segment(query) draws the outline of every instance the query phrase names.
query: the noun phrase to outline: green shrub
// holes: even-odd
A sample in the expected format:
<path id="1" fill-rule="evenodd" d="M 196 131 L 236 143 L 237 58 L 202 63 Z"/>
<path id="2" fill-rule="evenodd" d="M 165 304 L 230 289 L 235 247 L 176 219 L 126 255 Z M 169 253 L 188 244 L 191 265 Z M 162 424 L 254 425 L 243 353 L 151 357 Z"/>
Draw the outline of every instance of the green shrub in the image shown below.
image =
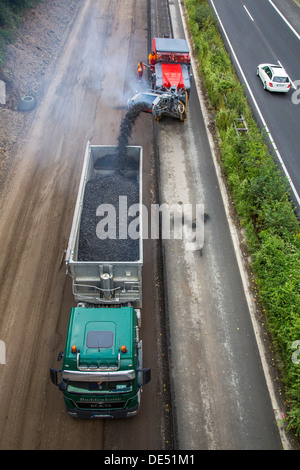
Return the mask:
<path id="1" fill-rule="evenodd" d="M 201 28 L 206 24 L 208 19 L 212 21 L 214 18 L 212 14 L 212 12 L 209 6 L 205 3 L 200 3 L 196 5 L 196 6 L 194 14 L 194 18 L 200 28 Z"/>
<path id="2" fill-rule="evenodd" d="M 33 7 L 42 0 L 0 0 L 0 65 L 4 62 L 5 56 L 5 52 L 7 43 L 13 42 L 15 30 L 22 20 L 22 16 L 25 10 L 29 8 Z"/>
<path id="3" fill-rule="evenodd" d="M 229 109 L 222 107 L 216 115 L 216 122 L 219 129 L 220 130 L 226 130 L 233 125 L 233 121 L 236 116 L 235 112 Z"/>

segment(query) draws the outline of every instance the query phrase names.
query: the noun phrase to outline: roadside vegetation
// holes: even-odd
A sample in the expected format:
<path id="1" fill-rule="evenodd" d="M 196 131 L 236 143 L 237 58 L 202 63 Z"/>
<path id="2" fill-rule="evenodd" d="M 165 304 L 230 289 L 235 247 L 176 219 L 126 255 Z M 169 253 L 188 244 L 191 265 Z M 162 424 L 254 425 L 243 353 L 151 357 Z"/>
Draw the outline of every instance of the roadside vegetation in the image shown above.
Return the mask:
<path id="1" fill-rule="evenodd" d="M 300 318 L 300 225 L 289 197 L 289 191 L 287 182 L 278 168 L 265 142 L 265 135 L 257 126 L 245 95 L 243 87 L 238 79 L 218 29 L 217 24 L 207 0 L 185 0 L 188 17 L 188 27 L 193 39 L 196 54 L 199 61 L 199 70 L 214 111 L 221 144 L 221 162 L 241 225 L 245 230 L 248 248 L 252 260 L 251 266 L 256 288 L 255 301 L 259 303 L 268 329 L 272 336 L 277 361 L 285 388 L 285 398 L 288 411 L 287 420 L 288 429 L 292 429 L 300 437 L 300 351 Z M 236 132 L 235 124 L 242 114 L 247 122 L 248 132 Z"/>
<path id="2" fill-rule="evenodd" d="M 42 0 L 0 0 L 0 67 L 3 62 L 5 58 L 5 53 L 7 44 L 13 42 L 16 30 L 18 26 L 22 20 L 23 15 L 26 9 L 33 7 Z"/>

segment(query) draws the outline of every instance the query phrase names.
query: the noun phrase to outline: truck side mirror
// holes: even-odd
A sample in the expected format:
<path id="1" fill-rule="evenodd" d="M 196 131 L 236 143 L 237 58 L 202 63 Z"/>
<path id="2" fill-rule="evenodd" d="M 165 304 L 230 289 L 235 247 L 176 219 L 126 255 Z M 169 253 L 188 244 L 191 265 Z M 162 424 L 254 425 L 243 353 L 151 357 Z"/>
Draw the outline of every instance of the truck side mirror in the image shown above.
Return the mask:
<path id="1" fill-rule="evenodd" d="M 57 361 L 60 361 L 64 356 L 64 355 L 63 351 L 60 351 L 57 358 Z"/>
<path id="2" fill-rule="evenodd" d="M 151 369 L 149 368 L 145 368 L 143 369 L 138 369 L 138 383 L 139 387 L 141 387 L 147 384 L 151 379 Z"/>
<path id="3" fill-rule="evenodd" d="M 52 383 L 58 387 L 60 391 L 64 391 L 67 389 L 67 385 L 65 381 L 63 380 L 62 379 L 59 383 L 59 378 L 58 374 L 62 372 L 62 369 L 56 370 L 52 368 L 50 368 L 50 376 Z"/>
<path id="4" fill-rule="evenodd" d="M 151 381 L 151 369 L 149 368 L 145 368 L 143 371 L 143 385 L 145 385 L 149 382 Z"/>
<path id="5" fill-rule="evenodd" d="M 50 368 L 50 376 L 51 380 L 54 385 L 58 386 L 58 372 L 60 372 L 52 368 Z"/>

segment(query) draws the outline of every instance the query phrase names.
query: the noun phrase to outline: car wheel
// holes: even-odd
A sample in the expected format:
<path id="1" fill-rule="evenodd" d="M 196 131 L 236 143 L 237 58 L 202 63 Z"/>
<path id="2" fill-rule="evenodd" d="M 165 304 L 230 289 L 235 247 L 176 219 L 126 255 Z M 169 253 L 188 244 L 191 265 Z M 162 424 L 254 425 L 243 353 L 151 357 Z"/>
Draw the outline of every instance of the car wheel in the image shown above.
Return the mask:
<path id="1" fill-rule="evenodd" d="M 258 77 L 259 75 L 259 69 L 257 67 L 256 74 Z"/>
<path id="2" fill-rule="evenodd" d="M 267 85 L 265 81 L 263 85 L 264 86 L 264 90 L 268 91 L 267 90 Z"/>
<path id="3" fill-rule="evenodd" d="M 35 104 L 35 99 L 31 96 L 24 96 L 24 98 L 23 96 L 19 102 L 18 107 L 18 109 L 21 111 L 29 111 L 33 109 L 34 109 L 36 102 Z"/>

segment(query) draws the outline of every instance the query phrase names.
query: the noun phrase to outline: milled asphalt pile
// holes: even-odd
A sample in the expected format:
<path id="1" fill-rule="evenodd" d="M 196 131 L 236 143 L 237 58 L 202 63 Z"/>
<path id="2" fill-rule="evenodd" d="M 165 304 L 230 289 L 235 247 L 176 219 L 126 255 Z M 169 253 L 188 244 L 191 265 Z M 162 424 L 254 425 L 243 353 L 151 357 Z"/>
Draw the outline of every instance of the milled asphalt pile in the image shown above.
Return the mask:
<path id="1" fill-rule="evenodd" d="M 139 183 L 130 179 L 126 176 L 126 170 L 132 166 L 132 162 L 127 157 L 127 147 L 134 123 L 139 115 L 145 108 L 145 104 L 140 103 L 129 110 L 123 119 L 120 128 L 118 142 L 117 155 L 108 156 L 115 171 L 108 176 L 96 177 L 86 183 L 80 227 L 78 254 L 78 261 L 135 261 L 140 258 L 139 249 L 139 240 L 131 239 L 128 235 L 126 239 L 120 239 L 119 224 L 123 227 L 128 227 L 131 221 L 138 216 L 130 217 L 126 214 L 119 214 L 119 196 L 127 196 L 127 208 L 139 202 Z M 109 204 L 116 210 L 103 213 L 103 217 L 97 216 L 97 208 L 103 204 Z M 99 239 L 99 236 L 106 235 L 105 230 L 108 237 Z M 101 160 L 99 163 L 99 170 L 101 167 Z M 117 238 L 111 238 L 115 234 Z"/>
<path id="2" fill-rule="evenodd" d="M 127 213 L 119 220 L 119 195 L 126 196 L 128 207 L 139 202 L 139 187 L 138 183 L 132 181 L 121 175 L 114 174 L 103 178 L 97 178 L 89 181 L 86 186 L 80 228 L 78 259 L 80 261 L 135 261 L 139 259 L 139 240 L 134 240 L 128 237 L 125 239 L 119 239 L 119 223 L 127 227 L 132 218 L 127 217 Z M 97 207 L 102 204 L 111 204 L 115 209 L 115 214 L 111 211 L 104 213 L 104 218 L 100 217 L 96 215 Z M 97 224 L 103 222 L 103 227 L 101 231 L 105 236 L 104 231 L 110 231 L 109 236 L 114 236 L 113 232 L 115 231 L 116 238 L 99 239 L 99 229 L 96 234 Z"/>

